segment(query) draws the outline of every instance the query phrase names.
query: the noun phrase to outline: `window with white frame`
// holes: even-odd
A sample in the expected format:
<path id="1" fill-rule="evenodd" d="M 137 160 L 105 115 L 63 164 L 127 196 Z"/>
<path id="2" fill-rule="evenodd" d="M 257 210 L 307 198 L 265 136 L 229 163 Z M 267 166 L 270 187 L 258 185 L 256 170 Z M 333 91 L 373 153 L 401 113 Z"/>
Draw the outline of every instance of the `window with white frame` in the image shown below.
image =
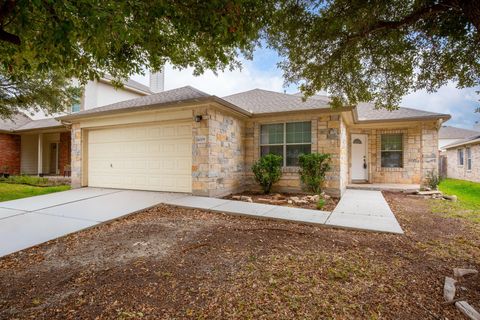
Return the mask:
<path id="1" fill-rule="evenodd" d="M 468 147 L 466 149 L 466 160 L 467 170 L 471 170 L 472 168 L 472 162 L 471 149 L 472 148 Z"/>
<path id="2" fill-rule="evenodd" d="M 397 133 L 393 134 L 381 134 L 381 168 L 403 168 L 403 133 Z"/>
<path id="3" fill-rule="evenodd" d="M 462 149 L 457 149 L 457 163 L 459 166 L 463 166 L 464 164 L 464 150 Z"/>
<path id="4" fill-rule="evenodd" d="M 306 122 L 294 122 L 270 124 L 261 125 L 260 130 L 260 155 L 263 156 L 271 153 L 279 155 L 283 157 L 283 165 L 290 167 L 298 166 L 298 158 L 300 154 L 307 154 L 311 153 L 311 121 Z"/>

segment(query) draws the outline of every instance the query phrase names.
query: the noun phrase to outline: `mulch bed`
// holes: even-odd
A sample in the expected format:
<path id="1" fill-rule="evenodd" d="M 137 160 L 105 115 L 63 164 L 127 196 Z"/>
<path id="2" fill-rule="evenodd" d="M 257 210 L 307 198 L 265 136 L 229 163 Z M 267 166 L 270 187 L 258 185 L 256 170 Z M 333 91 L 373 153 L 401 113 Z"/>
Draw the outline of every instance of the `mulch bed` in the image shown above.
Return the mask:
<path id="1" fill-rule="evenodd" d="M 405 236 L 333 229 L 324 227 L 230 216 L 162 205 L 137 214 L 41 245 L 0 259 L 0 319 L 155 319 L 212 318 L 217 319 L 248 318 L 276 319 L 280 318 L 389 319 L 462 319 L 454 305 L 444 305 L 442 294 L 444 276 L 451 273 L 453 267 L 480 268 L 480 234 L 478 226 L 460 219 L 446 218 L 431 213 L 429 200 L 408 198 L 401 194 L 385 193 L 386 198 L 405 232 Z M 478 308 L 480 299 L 480 282 L 465 281 L 461 295 Z"/>
<path id="2" fill-rule="evenodd" d="M 277 193 L 265 194 L 257 192 L 242 192 L 244 193 L 239 193 L 226 196 L 225 199 L 232 199 L 233 196 L 246 196 L 251 197 L 254 203 L 266 203 L 261 199 L 268 199 L 275 200 L 277 195 L 280 195 L 285 198 L 294 197 L 302 198 L 307 194 L 295 193 Z M 301 208 L 317 210 L 316 202 L 310 202 L 305 204 L 285 203 L 280 203 L 276 205 L 278 205 Z M 340 199 L 333 197 L 328 198 L 330 199 L 325 199 L 325 203 L 321 210 L 324 211 L 333 211 Z"/>

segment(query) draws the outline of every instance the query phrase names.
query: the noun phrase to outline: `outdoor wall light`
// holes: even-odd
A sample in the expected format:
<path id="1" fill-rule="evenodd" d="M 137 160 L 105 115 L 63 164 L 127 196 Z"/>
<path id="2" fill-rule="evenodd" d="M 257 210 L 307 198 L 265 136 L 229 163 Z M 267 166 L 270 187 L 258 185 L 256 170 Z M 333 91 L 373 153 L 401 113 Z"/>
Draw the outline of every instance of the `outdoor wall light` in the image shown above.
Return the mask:
<path id="1" fill-rule="evenodd" d="M 201 122 L 202 118 L 203 119 L 202 115 L 196 115 L 194 119 L 195 119 L 195 122 Z"/>

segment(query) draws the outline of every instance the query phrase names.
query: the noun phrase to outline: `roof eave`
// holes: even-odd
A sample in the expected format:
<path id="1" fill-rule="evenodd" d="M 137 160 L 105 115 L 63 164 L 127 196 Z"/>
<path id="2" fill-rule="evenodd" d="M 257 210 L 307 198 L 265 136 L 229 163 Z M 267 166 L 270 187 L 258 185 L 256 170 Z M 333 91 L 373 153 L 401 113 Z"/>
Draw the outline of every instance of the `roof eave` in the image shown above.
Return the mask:
<path id="1" fill-rule="evenodd" d="M 357 124 L 381 123 L 384 122 L 401 122 L 416 121 L 420 121 L 437 120 L 441 119 L 445 121 L 449 120 L 452 116 L 445 114 L 441 114 L 428 116 L 416 117 L 402 118 L 386 119 L 364 120 L 359 120 L 357 111 L 355 109 L 354 116 L 354 123 Z"/>
<path id="2" fill-rule="evenodd" d="M 478 139 L 468 140 L 470 141 L 465 141 L 444 146 L 443 149 L 449 149 L 463 146 L 476 143 L 480 143 L 480 138 L 476 138 Z"/>
<path id="3" fill-rule="evenodd" d="M 113 110 L 108 110 L 96 112 L 85 114 L 72 114 L 64 116 L 59 117 L 55 118 L 60 121 L 75 121 L 99 116 L 112 115 L 131 112 L 154 110 L 160 107 L 165 107 L 163 108 L 171 107 L 186 106 L 193 103 L 201 103 L 216 102 L 243 114 L 250 116 L 251 114 L 247 111 L 227 102 L 224 100 L 215 96 L 208 96 L 204 97 L 200 97 L 189 99 L 157 104 L 154 104 L 146 106 L 138 106 Z"/>
<path id="4" fill-rule="evenodd" d="M 310 111 L 315 112 L 332 113 L 339 112 L 352 111 L 354 107 L 349 107 L 335 108 L 327 107 L 325 108 L 301 109 L 276 112 L 256 113 L 252 113 L 252 116 L 255 117 L 273 116 L 276 115 L 284 115 L 292 114 L 300 112 L 308 112 Z"/>
<path id="5" fill-rule="evenodd" d="M 124 89 L 137 93 L 145 95 L 149 95 L 154 93 L 150 91 L 147 91 L 132 87 L 126 84 L 123 84 L 123 86 L 119 88 Z M 99 81 L 104 83 L 113 85 L 111 80 L 104 78 L 100 78 Z"/>

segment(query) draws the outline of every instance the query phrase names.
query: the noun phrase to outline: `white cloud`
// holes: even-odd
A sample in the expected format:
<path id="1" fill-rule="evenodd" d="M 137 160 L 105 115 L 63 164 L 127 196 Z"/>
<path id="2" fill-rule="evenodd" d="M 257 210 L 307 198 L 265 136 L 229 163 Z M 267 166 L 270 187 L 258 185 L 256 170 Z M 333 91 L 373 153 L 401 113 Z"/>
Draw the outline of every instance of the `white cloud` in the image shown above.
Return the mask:
<path id="1" fill-rule="evenodd" d="M 418 91 L 405 96 L 401 104 L 402 106 L 415 108 L 435 112 L 451 114 L 452 118 L 447 125 L 461 126 L 459 127 L 470 128 L 473 126 L 474 122 L 480 120 L 480 115 L 474 112 L 477 106 L 478 108 L 480 96 L 476 92 L 479 88 L 458 89 L 452 81 L 446 85 L 442 87 L 435 93 L 429 93 L 424 90 Z"/>
<path id="2" fill-rule="evenodd" d="M 167 65 L 165 69 L 165 90 L 169 90 L 188 85 L 192 86 L 207 93 L 219 96 L 224 96 L 257 88 L 280 92 L 284 92 L 284 82 L 280 70 L 260 70 L 255 67 L 253 62 L 244 60 L 242 63 L 242 70 L 238 69 L 231 71 L 220 72 L 216 75 L 211 71 L 207 71 L 203 74 L 199 76 L 194 76 L 192 67 L 182 70 L 174 69 L 172 65 Z M 141 76 L 137 75 L 132 78 L 143 83 L 148 85 L 148 76 Z M 296 91 L 296 88 L 285 88 L 286 92 Z"/>

